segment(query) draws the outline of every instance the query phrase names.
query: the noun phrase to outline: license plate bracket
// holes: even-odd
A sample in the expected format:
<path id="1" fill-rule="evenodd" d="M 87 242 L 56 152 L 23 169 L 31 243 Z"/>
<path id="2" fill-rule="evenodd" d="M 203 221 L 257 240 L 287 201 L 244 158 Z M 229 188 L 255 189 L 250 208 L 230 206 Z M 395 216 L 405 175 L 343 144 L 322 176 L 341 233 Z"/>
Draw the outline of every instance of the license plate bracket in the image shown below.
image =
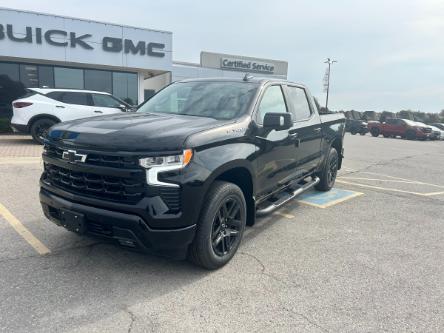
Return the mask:
<path id="1" fill-rule="evenodd" d="M 83 214 L 75 212 L 69 210 L 61 209 L 60 212 L 61 222 L 62 226 L 71 231 L 75 232 L 79 234 L 83 234 L 86 232 L 86 228 L 85 217 Z"/>

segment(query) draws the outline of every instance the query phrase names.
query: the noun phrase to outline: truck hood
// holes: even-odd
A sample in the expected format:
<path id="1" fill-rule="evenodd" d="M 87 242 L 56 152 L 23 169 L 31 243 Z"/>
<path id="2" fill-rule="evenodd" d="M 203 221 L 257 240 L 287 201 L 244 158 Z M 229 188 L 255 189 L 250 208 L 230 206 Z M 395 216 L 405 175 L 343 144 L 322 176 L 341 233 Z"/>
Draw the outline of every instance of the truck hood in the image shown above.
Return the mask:
<path id="1" fill-rule="evenodd" d="M 52 127 L 48 134 L 48 140 L 61 142 L 66 146 L 73 146 L 77 148 L 94 149 L 117 151 L 141 151 L 145 152 L 154 151 L 162 152 L 171 151 L 178 151 L 182 149 L 184 142 L 188 136 L 209 129 L 222 126 L 228 122 L 210 118 L 180 115 L 139 113 L 131 113 L 80 119 L 58 124 Z"/>

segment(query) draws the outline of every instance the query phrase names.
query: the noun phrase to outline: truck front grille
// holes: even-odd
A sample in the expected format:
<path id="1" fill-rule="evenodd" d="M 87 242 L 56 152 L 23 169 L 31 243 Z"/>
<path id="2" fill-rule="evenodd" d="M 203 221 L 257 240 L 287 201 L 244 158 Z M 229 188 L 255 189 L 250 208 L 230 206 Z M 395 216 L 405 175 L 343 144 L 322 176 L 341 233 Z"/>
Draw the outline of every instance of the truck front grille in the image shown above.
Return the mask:
<path id="1" fill-rule="evenodd" d="M 138 167 L 138 158 L 135 156 L 125 156 L 108 154 L 92 153 L 88 153 L 86 159 L 85 164 L 118 168 L 129 169 Z M 66 149 L 61 148 L 48 144 L 46 144 L 44 148 L 47 156 L 54 158 L 62 159 L 63 153 Z"/>
<path id="2" fill-rule="evenodd" d="M 45 168 L 44 180 L 54 186 L 62 189 L 68 192 L 97 198 L 130 203 L 140 200 L 144 192 L 144 179 L 140 178 L 127 178 L 112 176 L 106 176 L 93 173 L 82 172 L 78 172 L 51 164 L 45 163 L 44 170 Z"/>

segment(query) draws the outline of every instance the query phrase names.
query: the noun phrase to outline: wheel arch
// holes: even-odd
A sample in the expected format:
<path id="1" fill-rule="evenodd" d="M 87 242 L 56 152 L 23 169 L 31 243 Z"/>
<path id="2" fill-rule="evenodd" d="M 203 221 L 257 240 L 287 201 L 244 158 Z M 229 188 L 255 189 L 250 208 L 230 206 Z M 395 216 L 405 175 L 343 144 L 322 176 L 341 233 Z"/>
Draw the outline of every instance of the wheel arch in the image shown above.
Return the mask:
<path id="1" fill-rule="evenodd" d="M 56 122 L 56 123 L 60 123 L 61 121 L 59 118 L 53 115 L 47 114 L 39 114 L 34 116 L 29 120 L 28 124 L 28 128 L 30 132 L 33 124 L 37 121 L 41 119 L 50 119 Z"/>
<path id="2" fill-rule="evenodd" d="M 247 206 L 247 225 L 253 225 L 255 222 L 255 210 L 256 210 L 254 197 L 255 189 L 255 185 L 253 175 L 253 171 L 250 165 L 245 161 L 238 160 L 224 165 L 215 170 L 207 181 L 207 187 L 206 185 L 205 195 L 207 194 L 212 184 L 216 181 L 223 181 L 230 182 L 238 186 L 242 190 Z"/>

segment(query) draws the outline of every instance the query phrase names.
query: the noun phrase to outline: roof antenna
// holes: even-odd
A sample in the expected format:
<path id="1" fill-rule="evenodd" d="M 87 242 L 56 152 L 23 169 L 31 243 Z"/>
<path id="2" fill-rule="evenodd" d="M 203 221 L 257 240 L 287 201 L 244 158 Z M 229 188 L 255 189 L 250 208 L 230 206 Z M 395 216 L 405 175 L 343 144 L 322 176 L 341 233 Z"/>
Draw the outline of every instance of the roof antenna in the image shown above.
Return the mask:
<path id="1" fill-rule="evenodd" d="M 248 81 L 252 79 L 253 79 L 253 75 L 249 74 L 251 73 L 246 73 L 243 78 L 243 81 Z"/>

